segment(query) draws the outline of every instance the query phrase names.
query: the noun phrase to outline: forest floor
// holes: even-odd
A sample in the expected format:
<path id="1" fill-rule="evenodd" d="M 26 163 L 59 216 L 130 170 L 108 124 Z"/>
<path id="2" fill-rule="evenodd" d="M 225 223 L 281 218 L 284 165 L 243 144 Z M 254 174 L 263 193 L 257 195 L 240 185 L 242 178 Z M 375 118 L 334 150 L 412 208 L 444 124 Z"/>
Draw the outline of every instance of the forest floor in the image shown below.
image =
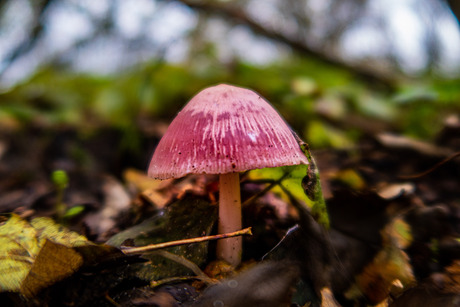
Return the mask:
<path id="1" fill-rule="evenodd" d="M 243 263 L 236 271 L 215 259 L 215 242 L 184 245 L 141 255 L 125 255 L 119 246 L 144 245 L 216 234 L 217 176 L 191 175 L 181 179 L 161 181 L 149 179 L 145 171 L 158 138 L 153 134 L 143 136 L 141 147 L 146 151 L 135 154 L 117 149 L 124 142 L 122 132 L 106 129 L 87 136 L 70 128 L 51 129 L 36 127 L 0 133 L 0 239 L 1 245 L 0 298 L 4 306 L 291 306 L 460 306 L 460 159 L 460 121 L 456 118 L 449 120 L 433 142 L 421 142 L 393 134 L 364 135 L 353 148 L 312 150 L 318 164 L 332 228 L 325 230 L 311 218 L 308 207 L 281 181 L 242 174 L 243 227 L 252 227 L 253 236 L 244 236 Z M 55 169 L 64 171 L 53 175 Z"/>

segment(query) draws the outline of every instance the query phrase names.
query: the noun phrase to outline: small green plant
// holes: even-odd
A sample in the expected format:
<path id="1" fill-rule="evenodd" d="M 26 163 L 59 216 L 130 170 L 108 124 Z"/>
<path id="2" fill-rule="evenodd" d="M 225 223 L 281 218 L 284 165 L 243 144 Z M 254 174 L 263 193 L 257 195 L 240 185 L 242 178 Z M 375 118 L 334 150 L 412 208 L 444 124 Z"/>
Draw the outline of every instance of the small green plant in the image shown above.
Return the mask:
<path id="1" fill-rule="evenodd" d="M 66 210 L 66 205 L 63 200 L 64 198 L 64 192 L 68 185 L 69 181 L 67 173 L 63 170 L 54 170 L 51 176 L 51 179 L 56 189 L 56 199 L 55 208 L 56 214 L 58 218 L 63 218 L 65 214 Z"/>

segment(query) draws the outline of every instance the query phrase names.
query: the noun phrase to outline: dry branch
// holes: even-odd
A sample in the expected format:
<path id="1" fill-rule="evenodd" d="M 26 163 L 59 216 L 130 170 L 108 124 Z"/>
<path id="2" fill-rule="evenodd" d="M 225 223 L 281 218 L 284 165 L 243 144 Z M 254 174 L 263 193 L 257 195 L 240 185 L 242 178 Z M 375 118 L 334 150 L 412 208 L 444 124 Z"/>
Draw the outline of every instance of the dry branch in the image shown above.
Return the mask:
<path id="1" fill-rule="evenodd" d="M 242 24 L 248 26 L 253 32 L 270 39 L 287 45 L 294 50 L 302 54 L 316 59 L 326 64 L 332 65 L 346 70 L 367 81 L 385 86 L 390 89 L 395 89 L 397 80 L 388 75 L 373 69 L 367 66 L 355 65 L 348 63 L 342 59 L 337 58 L 324 52 L 324 50 L 316 50 L 310 46 L 303 40 L 288 37 L 282 33 L 273 29 L 270 29 L 255 21 L 242 9 L 234 5 L 211 1 L 176 0 L 193 9 L 217 15 L 230 20 L 237 24 Z"/>

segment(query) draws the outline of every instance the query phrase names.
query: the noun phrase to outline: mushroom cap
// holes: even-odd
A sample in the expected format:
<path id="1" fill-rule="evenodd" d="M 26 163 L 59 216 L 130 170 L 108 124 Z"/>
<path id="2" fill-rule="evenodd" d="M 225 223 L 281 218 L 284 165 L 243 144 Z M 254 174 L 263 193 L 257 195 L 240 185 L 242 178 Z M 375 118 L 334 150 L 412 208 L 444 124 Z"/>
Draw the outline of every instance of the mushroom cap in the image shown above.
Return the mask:
<path id="1" fill-rule="evenodd" d="M 148 175 L 157 179 L 178 178 L 190 173 L 221 174 L 270 167 L 276 167 L 289 165 L 308 164 L 307 160 L 291 130 L 286 123 L 277 112 L 269 103 L 256 93 L 248 89 L 222 84 L 204 89 L 191 99 L 188 103 L 177 115 L 170 125 L 156 148 L 149 166 Z"/>

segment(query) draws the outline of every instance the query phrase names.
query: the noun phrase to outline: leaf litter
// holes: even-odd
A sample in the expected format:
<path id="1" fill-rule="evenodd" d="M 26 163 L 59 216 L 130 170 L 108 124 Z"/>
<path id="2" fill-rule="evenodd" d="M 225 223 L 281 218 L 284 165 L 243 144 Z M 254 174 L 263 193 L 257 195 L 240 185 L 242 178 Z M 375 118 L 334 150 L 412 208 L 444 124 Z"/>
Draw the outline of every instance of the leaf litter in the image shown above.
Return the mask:
<path id="1" fill-rule="evenodd" d="M 309 306 L 344 305 L 415 306 L 424 301 L 453 307 L 459 296 L 458 260 L 460 256 L 460 205 L 458 201 L 458 158 L 450 159 L 422 176 L 413 178 L 401 177 L 421 173 L 438 164 L 446 155 L 459 151 L 457 126 L 447 125 L 439 135 L 435 145 L 428 147 L 409 142 L 401 146 L 401 139 L 365 137 L 354 150 L 326 150 L 313 152 L 322 174 L 321 178 L 332 229 L 325 231 L 312 217 L 308 201 L 295 184 L 303 175 L 294 169 L 285 179 L 281 178 L 286 170 L 279 169 L 252 171 L 243 176 L 242 193 L 245 204 L 245 225 L 253 227 L 254 235 L 245 239 L 245 254 L 242 268 L 234 272 L 214 263 L 212 242 L 168 248 L 167 252 L 176 256 L 168 257 L 161 253 L 127 257 L 112 246 L 139 246 L 213 234 L 215 221 L 216 177 L 193 176 L 159 183 L 146 178 L 134 165 L 123 166 L 123 172 L 113 175 L 105 172 L 121 161 L 97 157 L 100 153 L 84 158 L 99 165 L 97 170 L 82 168 L 68 151 L 47 160 L 44 168 L 38 158 L 12 172 L 9 161 L 27 159 L 31 152 L 16 152 L 17 148 L 24 148 L 17 139 L 3 146 L 0 172 L 14 174 L 9 180 L 0 180 L 3 192 L 0 201 L 2 212 L 17 212 L 2 216 L 0 278 L 3 299 L 16 305 L 31 301 L 15 295 L 33 298 L 37 302 L 58 306 L 65 302 L 77 306 L 111 306 L 114 302 L 128 306 L 149 303 L 158 306 L 178 305 L 201 306 L 221 301 L 230 306 Z M 84 211 L 63 222 L 66 228 L 52 220 L 55 192 L 49 180 L 50 165 L 60 165 L 69 175 L 69 185 L 62 196 L 68 208 L 83 206 Z M 37 154 L 54 151 L 58 143 L 42 141 L 35 148 Z M 76 134 L 65 132 L 61 137 L 69 144 L 83 144 Z M 205 272 L 215 283 L 211 286 L 198 277 Z"/>

